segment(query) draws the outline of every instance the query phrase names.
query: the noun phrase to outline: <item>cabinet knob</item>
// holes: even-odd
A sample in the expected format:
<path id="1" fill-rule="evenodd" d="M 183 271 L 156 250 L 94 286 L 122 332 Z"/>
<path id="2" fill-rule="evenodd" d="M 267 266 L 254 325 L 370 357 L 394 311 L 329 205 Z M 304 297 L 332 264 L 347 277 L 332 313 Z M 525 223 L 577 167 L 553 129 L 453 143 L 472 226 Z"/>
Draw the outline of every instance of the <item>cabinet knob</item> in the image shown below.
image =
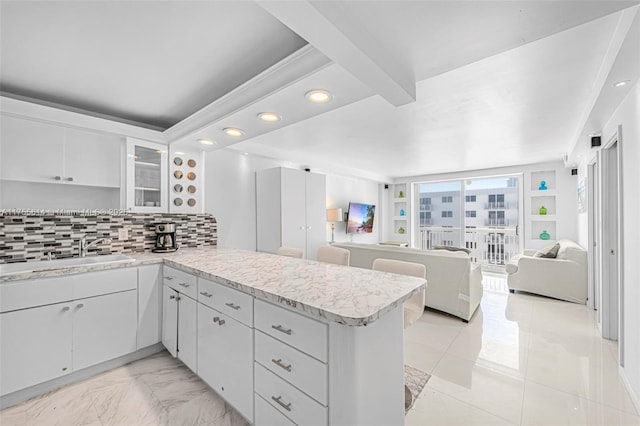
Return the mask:
<path id="1" fill-rule="evenodd" d="M 169 299 L 174 299 L 177 297 L 175 295 L 171 295 L 170 294 Z"/>
<path id="2" fill-rule="evenodd" d="M 62 371 L 66 371 L 67 369 L 67 367 L 63 367 L 62 370 Z"/>
<path id="3" fill-rule="evenodd" d="M 227 322 L 225 321 L 226 320 L 220 319 L 218 323 L 220 327 L 221 326 L 223 325 Z"/>
<path id="4" fill-rule="evenodd" d="M 300 226 L 299 229 L 301 230 L 305 230 L 305 226 Z"/>
<path id="5" fill-rule="evenodd" d="M 62 308 L 62 312 L 65 312 L 70 310 L 70 307 L 66 306 Z"/>
<path id="6" fill-rule="evenodd" d="M 218 317 L 213 317 L 213 322 L 215 323 L 219 321 L 221 319 Z"/>
<path id="7" fill-rule="evenodd" d="M 57 181 L 60 181 L 62 179 L 61 176 L 54 176 L 53 179 Z"/>
<path id="8" fill-rule="evenodd" d="M 83 308 L 84 306 L 84 304 L 82 303 L 80 303 L 76 305 L 76 308 Z"/>
<path id="9" fill-rule="evenodd" d="M 68 177 L 64 180 L 71 182 L 75 180 L 74 179 L 73 177 Z"/>

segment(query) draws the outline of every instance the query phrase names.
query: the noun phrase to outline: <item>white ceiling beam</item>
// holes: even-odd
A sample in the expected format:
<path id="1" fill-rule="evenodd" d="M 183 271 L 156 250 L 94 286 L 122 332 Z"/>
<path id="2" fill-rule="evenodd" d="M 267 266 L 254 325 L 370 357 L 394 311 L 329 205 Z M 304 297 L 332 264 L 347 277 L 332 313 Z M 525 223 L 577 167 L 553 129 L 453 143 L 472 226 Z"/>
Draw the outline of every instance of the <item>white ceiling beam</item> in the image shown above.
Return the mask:
<path id="1" fill-rule="evenodd" d="M 399 106 L 416 101 L 416 88 L 413 70 L 402 62 L 395 52 L 386 48 L 382 40 L 377 40 L 375 35 L 365 30 L 355 17 L 351 18 L 341 8 L 340 2 L 274 1 L 257 1 L 260 6 L 327 56 L 345 69 L 393 105 Z"/>

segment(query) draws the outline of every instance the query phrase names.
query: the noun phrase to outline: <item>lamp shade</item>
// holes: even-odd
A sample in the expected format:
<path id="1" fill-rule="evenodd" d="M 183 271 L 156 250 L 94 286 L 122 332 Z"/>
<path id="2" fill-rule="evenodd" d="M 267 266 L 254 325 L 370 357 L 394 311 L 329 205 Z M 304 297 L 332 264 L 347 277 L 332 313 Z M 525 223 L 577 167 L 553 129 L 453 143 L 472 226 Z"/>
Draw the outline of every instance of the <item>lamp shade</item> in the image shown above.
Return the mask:
<path id="1" fill-rule="evenodd" d="M 344 219 L 343 218 L 342 208 L 338 208 L 334 209 L 327 209 L 326 213 L 327 219 L 327 221 L 332 222 L 340 222 Z"/>

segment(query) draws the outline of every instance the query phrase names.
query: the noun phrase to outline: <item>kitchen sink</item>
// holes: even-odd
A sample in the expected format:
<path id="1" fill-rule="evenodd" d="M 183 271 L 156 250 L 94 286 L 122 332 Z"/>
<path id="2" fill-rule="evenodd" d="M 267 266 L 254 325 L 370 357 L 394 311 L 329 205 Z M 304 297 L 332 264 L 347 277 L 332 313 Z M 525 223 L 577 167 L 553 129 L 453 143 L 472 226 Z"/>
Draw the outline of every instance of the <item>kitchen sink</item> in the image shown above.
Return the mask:
<path id="1" fill-rule="evenodd" d="M 121 254 L 106 255 L 78 258 L 59 259 L 48 261 L 41 261 L 5 264 L 0 264 L 0 276 L 12 275 L 14 274 L 40 271 L 53 270 L 78 266 L 91 265 L 129 263 L 136 260 L 129 256 Z"/>

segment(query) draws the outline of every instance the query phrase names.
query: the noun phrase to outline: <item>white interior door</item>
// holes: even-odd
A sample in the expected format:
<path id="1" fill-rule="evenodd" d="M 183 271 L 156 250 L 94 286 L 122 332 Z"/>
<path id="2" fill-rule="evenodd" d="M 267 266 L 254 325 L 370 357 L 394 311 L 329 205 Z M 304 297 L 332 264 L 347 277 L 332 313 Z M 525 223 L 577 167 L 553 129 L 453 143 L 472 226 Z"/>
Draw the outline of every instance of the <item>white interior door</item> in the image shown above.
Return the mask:
<path id="1" fill-rule="evenodd" d="M 282 228 L 281 241 L 281 246 L 300 248 L 304 250 L 306 247 L 306 219 L 305 196 L 306 186 L 304 172 L 292 169 L 282 168 L 281 171 L 281 224 Z M 309 254 L 305 252 L 305 259 Z"/>
<path id="2" fill-rule="evenodd" d="M 598 163 L 595 161 L 587 166 L 587 188 L 588 192 L 587 196 L 588 210 L 588 263 L 589 267 L 588 274 L 588 296 L 587 307 L 591 309 L 598 309 L 600 284 L 599 286 L 598 265 L 598 257 L 597 221 L 599 186 L 597 180 L 597 171 Z M 597 315 L 599 325 L 600 319 Z"/>
<path id="3" fill-rule="evenodd" d="M 318 248 L 327 244 L 326 237 L 326 180 L 324 175 L 312 173 L 306 173 L 306 192 L 306 258 L 314 260 L 316 259 Z"/>

